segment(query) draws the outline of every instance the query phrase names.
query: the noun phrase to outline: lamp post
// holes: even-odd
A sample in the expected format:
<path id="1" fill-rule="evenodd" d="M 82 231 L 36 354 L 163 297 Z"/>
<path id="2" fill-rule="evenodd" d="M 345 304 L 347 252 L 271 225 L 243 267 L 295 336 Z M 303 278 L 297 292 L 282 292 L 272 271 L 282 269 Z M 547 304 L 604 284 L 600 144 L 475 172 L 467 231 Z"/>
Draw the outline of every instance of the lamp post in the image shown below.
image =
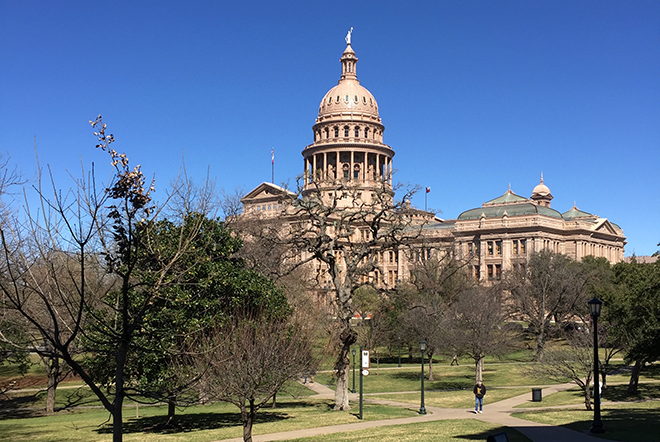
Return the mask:
<path id="1" fill-rule="evenodd" d="M 355 363 L 356 349 L 354 348 L 352 349 L 353 363 L 353 380 L 352 393 L 356 393 L 355 384 Z"/>
<path id="2" fill-rule="evenodd" d="M 399 335 L 398 338 L 398 367 L 401 367 L 401 339 Z"/>
<path id="3" fill-rule="evenodd" d="M 422 357 L 421 370 L 421 404 L 419 414 L 423 415 L 427 414 L 425 406 L 424 395 L 424 356 L 426 348 L 426 340 L 420 340 L 419 343 Z"/>
<path id="4" fill-rule="evenodd" d="M 594 297 L 593 299 L 588 302 L 589 309 L 593 322 L 594 346 L 594 417 L 592 425 L 590 429 L 590 433 L 604 433 L 603 424 L 601 420 L 600 405 L 599 371 L 598 340 L 598 317 L 600 316 L 602 305 L 602 301 Z"/>

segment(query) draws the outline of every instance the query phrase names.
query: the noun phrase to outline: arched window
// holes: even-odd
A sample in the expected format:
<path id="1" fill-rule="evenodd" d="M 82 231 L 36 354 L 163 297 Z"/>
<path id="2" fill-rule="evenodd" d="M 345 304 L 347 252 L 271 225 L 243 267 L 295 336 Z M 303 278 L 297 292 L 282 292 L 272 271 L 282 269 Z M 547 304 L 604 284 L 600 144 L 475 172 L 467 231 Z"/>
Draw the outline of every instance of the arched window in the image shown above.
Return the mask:
<path id="1" fill-rule="evenodd" d="M 360 175 L 360 165 L 356 164 L 354 166 L 353 178 L 355 179 L 359 179 Z"/>
<path id="2" fill-rule="evenodd" d="M 369 128 L 365 128 L 364 133 L 364 137 L 367 138 L 368 138 L 369 132 Z"/>
<path id="3" fill-rule="evenodd" d="M 334 136 L 336 139 L 339 135 L 339 129 L 336 125 L 334 128 Z"/>
<path id="4" fill-rule="evenodd" d="M 348 126 L 344 126 L 344 137 L 349 137 L 349 128 Z"/>
<path id="5" fill-rule="evenodd" d="M 350 168 L 348 164 L 346 163 L 344 163 L 343 167 L 342 165 L 343 171 L 343 176 L 345 179 L 349 179 L 349 168 Z"/>
<path id="6" fill-rule="evenodd" d="M 355 128 L 354 134 L 355 138 L 358 138 L 359 136 L 359 128 L 357 125 Z"/>
<path id="7" fill-rule="evenodd" d="M 327 127 L 323 130 L 325 130 L 325 138 L 328 139 L 329 137 L 329 130 Z"/>

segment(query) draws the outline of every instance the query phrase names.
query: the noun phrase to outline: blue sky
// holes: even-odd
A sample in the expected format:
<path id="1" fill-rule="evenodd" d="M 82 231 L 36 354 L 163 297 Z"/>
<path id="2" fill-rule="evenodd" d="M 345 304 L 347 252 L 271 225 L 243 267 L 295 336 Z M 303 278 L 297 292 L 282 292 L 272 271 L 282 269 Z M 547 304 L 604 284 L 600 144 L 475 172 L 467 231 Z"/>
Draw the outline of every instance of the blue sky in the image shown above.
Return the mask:
<path id="1" fill-rule="evenodd" d="M 384 140 L 395 150 L 396 181 L 432 187 L 427 204 L 447 219 L 504 193 L 510 184 L 513 191 L 528 198 L 542 173 L 554 196 L 552 206 L 563 213 L 574 205 L 620 224 L 628 238 L 625 255 L 655 253 L 660 234 L 660 1 L 478 1 L 380 2 L 130 1 L 94 2 L 7 0 L 0 3 L 0 149 L 27 177 L 35 177 L 34 135 L 41 165 L 50 164 L 59 188 L 71 187 L 67 171 L 78 177 L 81 164 L 95 163 L 99 176 L 110 175 L 106 156 L 94 150 L 95 140 L 87 122 L 100 113 L 118 140 L 114 146 L 156 179 L 160 193 L 178 173 L 183 152 L 189 174 L 203 178 L 209 169 L 219 188 L 248 190 L 271 178 L 270 149 L 276 148 L 276 183 L 293 182 L 303 168 L 301 150 L 312 141 L 312 129 L 321 97 L 338 81 L 345 34 L 352 25 L 359 80 L 375 95 L 385 127 Z M 421 191 L 412 203 L 423 208 L 425 195 Z"/>

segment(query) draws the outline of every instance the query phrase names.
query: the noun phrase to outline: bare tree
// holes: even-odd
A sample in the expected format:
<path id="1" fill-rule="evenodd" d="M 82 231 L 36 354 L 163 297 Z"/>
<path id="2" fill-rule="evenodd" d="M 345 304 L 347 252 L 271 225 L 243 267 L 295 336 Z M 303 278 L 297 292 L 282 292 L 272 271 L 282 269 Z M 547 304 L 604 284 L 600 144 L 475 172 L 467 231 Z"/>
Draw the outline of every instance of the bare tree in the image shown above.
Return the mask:
<path id="1" fill-rule="evenodd" d="M 240 409 L 243 426 L 243 437 L 246 442 L 252 441 L 252 429 L 256 413 L 274 397 L 287 381 L 296 379 L 313 368 L 311 341 L 301 325 L 287 321 L 271 320 L 263 317 L 255 320 L 249 319 L 235 320 L 208 336 L 203 346 L 206 350 L 202 352 L 196 349 L 192 361 L 204 375 L 202 379 L 202 387 L 208 397 L 234 404 Z"/>
<path id="2" fill-rule="evenodd" d="M 546 250 L 532 254 L 526 267 L 512 274 L 508 280 L 512 313 L 529 323 L 529 330 L 536 336 L 536 356 L 538 361 L 542 360 L 544 347 L 549 335 L 552 321 L 559 325 L 567 319 L 584 312 L 587 300 L 586 290 L 588 275 L 581 263 L 572 260 L 566 256 Z"/>
<path id="3" fill-rule="evenodd" d="M 434 380 L 433 369 L 433 355 L 439 351 L 450 350 L 455 351 L 449 338 L 450 322 L 451 318 L 450 311 L 452 305 L 464 291 L 473 286 L 474 282 L 468 275 L 466 269 L 468 262 L 457 258 L 453 251 L 453 243 L 447 243 L 444 249 L 437 250 L 430 256 L 423 252 L 426 248 L 422 246 L 412 246 L 408 252 L 414 265 L 409 283 L 400 285 L 392 294 L 395 306 L 395 310 L 399 312 L 399 324 L 407 341 L 417 341 L 423 338 L 427 344 L 427 353 L 429 357 L 429 369 L 428 374 L 429 380 Z"/>
<path id="4" fill-rule="evenodd" d="M 593 379 L 593 349 L 591 337 L 590 333 L 585 333 L 578 331 L 574 331 L 568 337 L 568 345 L 555 345 L 546 350 L 543 360 L 540 364 L 535 365 L 532 374 L 540 376 L 547 376 L 555 380 L 563 382 L 568 379 L 575 383 L 583 392 L 586 410 L 592 410 L 590 387 Z"/>
<path id="5" fill-rule="evenodd" d="M 76 182 L 72 191 L 62 194 L 51 180 L 53 192 L 51 197 L 46 196 L 40 175 L 38 189 L 41 204 L 40 211 L 32 211 L 26 206 L 26 221 L 22 223 L 4 223 L 0 230 L 6 277 L 0 280 L 0 290 L 13 309 L 22 315 L 29 324 L 85 382 L 112 416 L 114 442 L 122 441 L 122 407 L 124 399 L 132 394 L 130 380 L 125 377 L 129 359 L 143 350 L 134 346 L 134 339 L 154 307 L 153 301 L 176 278 L 172 273 L 175 263 L 189 252 L 198 231 L 195 227 L 182 229 L 170 252 L 165 255 L 149 249 L 150 229 L 168 206 L 167 201 L 157 206 L 151 199 L 155 183 L 147 184 L 139 166 L 131 168 L 125 154 L 119 153 L 111 147 L 114 139 L 99 116 L 92 124 L 99 142 L 96 147 L 109 154 L 114 171 L 113 177 L 103 190 L 97 191 L 94 171 Z M 107 358 L 108 368 L 114 372 L 112 392 L 102 388 L 102 382 L 85 369 L 84 361 L 77 357 L 81 350 L 92 357 Z M 139 257 L 147 252 L 161 264 L 150 284 L 144 284 L 133 277 Z M 47 272 L 53 283 L 43 286 L 35 269 L 58 256 L 66 256 L 70 263 L 60 267 L 49 266 Z M 90 283 L 100 267 L 117 282 L 116 286 Z M 174 207 L 187 209 L 172 215 L 184 218 L 191 211 L 192 201 L 186 201 Z M 208 201 L 203 198 L 195 202 L 196 213 L 207 213 Z M 187 183 L 183 182 L 177 195 L 191 195 L 186 190 Z"/>
<path id="6" fill-rule="evenodd" d="M 475 364 L 475 382 L 483 381 L 483 360 L 486 355 L 499 355 L 511 349 L 514 341 L 514 336 L 502 327 L 506 318 L 506 313 L 502 306 L 502 290 L 499 285 L 487 286 L 481 285 L 462 292 L 452 306 L 451 319 L 449 323 L 448 340 L 460 353 L 470 356 Z"/>

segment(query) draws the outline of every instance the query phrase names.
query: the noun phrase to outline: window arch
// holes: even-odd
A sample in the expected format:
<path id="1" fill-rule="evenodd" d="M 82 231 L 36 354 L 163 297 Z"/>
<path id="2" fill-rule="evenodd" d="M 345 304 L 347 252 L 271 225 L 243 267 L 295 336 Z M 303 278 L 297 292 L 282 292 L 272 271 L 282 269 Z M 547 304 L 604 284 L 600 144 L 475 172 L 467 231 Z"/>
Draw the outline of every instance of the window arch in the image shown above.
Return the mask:
<path id="1" fill-rule="evenodd" d="M 359 164 L 355 164 L 354 166 L 353 177 L 355 179 L 359 179 L 360 175 L 360 166 Z"/>
<path id="2" fill-rule="evenodd" d="M 349 175 L 350 171 L 349 172 L 350 166 L 346 163 L 344 163 L 342 167 L 343 171 L 343 176 L 345 179 L 349 179 Z"/>
<path id="3" fill-rule="evenodd" d="M 357 126 L 355 126 L 354 133 L 354 137 L 357 138 L 359 137 L 359 127 Z"/>
<path id="4" fill-rule="evenodd" d="M 344 137 L 349 137 L 349 126 L 344 126 Z"/>
<path id="5" fill-rule="evenodd" d="M 364 131 L 364 137 L 367 138 L 368 138 L 369 132 L 369 128 L 365 128 Z"/>
<path id="6" fill-rule="evenodd" d="M 334 128 L 334 136 L 335 138 L 339 137 L 339 129 L 336 125 Z"/>

